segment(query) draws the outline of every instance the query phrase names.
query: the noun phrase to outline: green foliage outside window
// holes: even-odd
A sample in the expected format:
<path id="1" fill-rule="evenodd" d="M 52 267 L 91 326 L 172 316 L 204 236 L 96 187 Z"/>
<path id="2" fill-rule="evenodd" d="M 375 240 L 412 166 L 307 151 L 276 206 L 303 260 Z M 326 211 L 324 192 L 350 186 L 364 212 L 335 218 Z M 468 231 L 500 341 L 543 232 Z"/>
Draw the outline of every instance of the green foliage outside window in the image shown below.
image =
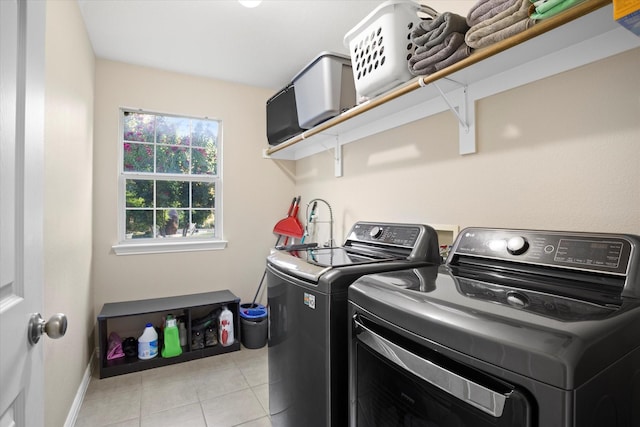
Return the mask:
<path id="1" fill-rule="evenodd" d="M 218 154 L 219 122 L 214 120 L 167 116 L 123 110 L 122 124 L 123 170 L 125 178 L 125 192 L 126 238 L 204 237 L 211 238 L 215 236 L 215 201 L 218 170 Z"/>

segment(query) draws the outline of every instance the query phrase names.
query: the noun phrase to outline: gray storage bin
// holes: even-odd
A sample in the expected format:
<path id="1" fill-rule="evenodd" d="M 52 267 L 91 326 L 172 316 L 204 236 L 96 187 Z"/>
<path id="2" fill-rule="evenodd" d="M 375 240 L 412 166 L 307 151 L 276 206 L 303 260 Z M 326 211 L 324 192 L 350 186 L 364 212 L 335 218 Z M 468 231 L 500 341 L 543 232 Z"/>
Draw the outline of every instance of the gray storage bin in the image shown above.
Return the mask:
<path id="1" fill-rule="evenodd" d="M 301 128 L 310 128 L 322 122 L 339 114 L 343 111 L 356 105 L 356 93 L 350 57 L 330 52 L 323 52 L 317 56 L 301 71 L 293 79 L 293 84 L 295 88 L 298 122 Z"/>

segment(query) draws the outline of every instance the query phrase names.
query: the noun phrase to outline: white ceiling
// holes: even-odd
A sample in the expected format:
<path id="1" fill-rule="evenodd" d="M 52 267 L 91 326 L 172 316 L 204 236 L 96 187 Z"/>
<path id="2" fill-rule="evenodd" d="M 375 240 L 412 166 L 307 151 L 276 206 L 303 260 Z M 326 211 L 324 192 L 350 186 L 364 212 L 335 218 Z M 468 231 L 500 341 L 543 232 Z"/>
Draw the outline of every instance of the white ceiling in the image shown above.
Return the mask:
<path id="1" fill-rule="evenodd" d="M 383 2 L 379 0 L 264 0 L 258 7 L 251 9 L 244 7 L 234 0 L 77 0 L 95 53 L 97 57 L 194 75 L 203 76 L 277 90 L 284 86 L 318 54 L 325 51 L 347 54 L 348 50 L 343 45 L 343 36 Z M 441 12 L 452 11 L 463 15 L 476 1 L 443 0 L 424 2 Z"/>

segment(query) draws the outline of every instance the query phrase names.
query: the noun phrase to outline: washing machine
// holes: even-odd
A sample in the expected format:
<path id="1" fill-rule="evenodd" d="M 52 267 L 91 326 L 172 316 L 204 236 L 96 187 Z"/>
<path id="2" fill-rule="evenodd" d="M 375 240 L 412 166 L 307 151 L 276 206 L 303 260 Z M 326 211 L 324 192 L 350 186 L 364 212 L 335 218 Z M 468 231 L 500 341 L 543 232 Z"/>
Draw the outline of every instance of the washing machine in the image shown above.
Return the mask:
<path id="1" fill-rule="evenodd" d="M 350 230 L 342 246 L 327 248 L 308 248 L 301 250 L 273 250 L 267 259 L 267 279 L 269 319 L 268 357 L 269 373 L 269 404 L 272 425 L 276 427 L 345 427 L 348 423 L 348 347 L 349 323 L 347 301 L 347 288 L 362 275 L 430 265 L 438 265 L 441 261 L 436 231 L 430 226 L 419 224 L 356 222 Z"/>

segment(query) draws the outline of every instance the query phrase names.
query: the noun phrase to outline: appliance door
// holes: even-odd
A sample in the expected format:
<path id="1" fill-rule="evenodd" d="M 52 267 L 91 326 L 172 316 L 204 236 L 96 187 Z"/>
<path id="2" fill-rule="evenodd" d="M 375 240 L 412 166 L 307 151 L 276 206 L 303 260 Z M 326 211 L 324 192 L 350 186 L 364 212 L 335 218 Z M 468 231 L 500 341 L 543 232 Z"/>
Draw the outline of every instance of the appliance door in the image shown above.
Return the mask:
<path id="1" fill-rule="evenodd" d="M 420 337 L 413 340 L 392 330 L 393 325 L 375 323 L 361 314 L 355 314 L 352 321 L 352 342 L 350 350 L 350 425 L 361 427 L 501 427 L 532 427 L 532 406 L 525 393 L 505 382 L 469 366 L 448 358 L 420 344 Z"/>

